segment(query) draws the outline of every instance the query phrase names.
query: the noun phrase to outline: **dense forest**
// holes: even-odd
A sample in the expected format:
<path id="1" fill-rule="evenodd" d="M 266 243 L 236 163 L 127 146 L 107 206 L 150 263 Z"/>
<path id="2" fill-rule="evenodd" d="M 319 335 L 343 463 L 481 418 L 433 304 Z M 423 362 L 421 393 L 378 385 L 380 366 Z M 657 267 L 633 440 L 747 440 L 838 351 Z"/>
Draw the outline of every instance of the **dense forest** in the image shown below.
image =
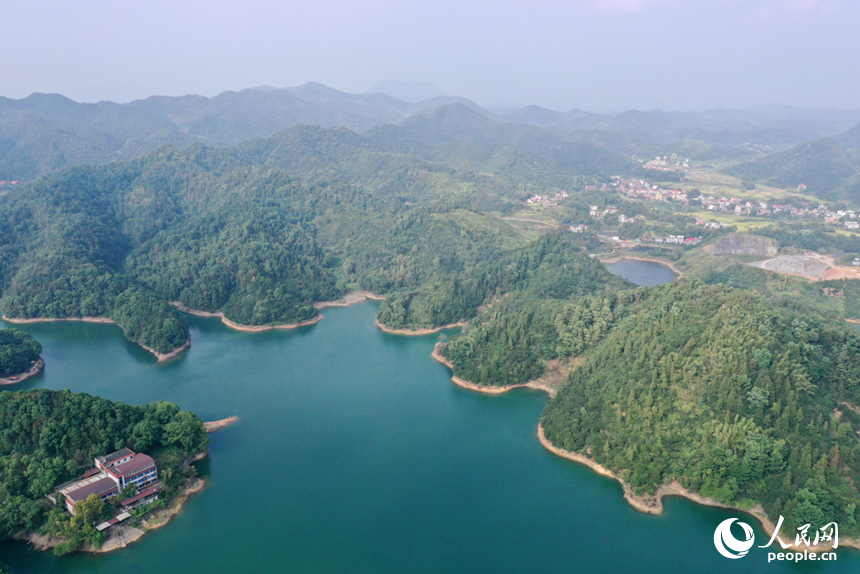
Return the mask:
<path id="1" fill-rule="evenodd" d="M 87 505 L 87 510 L 72 517 L 61 507 L 54 507 L 45 496 L 57 485 L 73 478 L 92 466 L 94 457 L 126 447 L 151 455 L 156 461 L 162 486 L 159 503 L 165 504 L 182 489 L 196 472 L 187 462 L 190 456 L 207 449 L 208 441 L 202 422 L 195 414 L 180 410 L 176 405 L 162 401 L 137 407 L 80 393 L 41 390 L 0 393 L 0 501 L 0 538 L 20 536 L 28 532 L 38 532 L 63 541 L 55 550 L 59 553 L 73 552 L 86 542 L 99 544 L 103 536 L 96 532 L 93 523 L 107 509 L 97 501 Z"/>
<path id="2" fill-rule="evenodd" d="M 860 451 L 857 437 L 860 425 L 860 335 L 834 317 L 785 299 L 776 301 L 725 287 L 684 280 L 653 291 L 627 314 L 577 369 L 548 405 L 541 419 L 548 439 L 561 448 L 586 453 L 621 476 L 640 495 L 652 495 L 661 484 L 675 479 L 691 490 L 731 505 L 749 507 L 759 501 L 771 518 L 784 515 L 790 529 L 805 523 L 822 524 L 836 519 L 845 535 L 860 533 L 856 510 L 860 500 Z"/>
<path id="3" fill-rule="evenodd" d="M 17 329 L 0 329 L 0 378 L 19 374 L 26 371 L 31 367 L 31 363 L 39 359 L 42 349 L 41 344 L 29 334 Z"/>
<path id="4" fill-rule="evenodd" d="M 639 290 L 620 291 L 633 285 L 609 273 L 605 267 L 576 246 L 568 236 L 548 234 L 537 243 L 532 251 L 524 251 L 513 265 L 502 265 L 509 277 L 515 278 L 490 306 L 482 311 L 461 333 L 453 336 L 439 352 L 454 365 L 454 374 L 473 383 L 491 386 L 505 386 L 524 383 L 541 375 L 548 360 L 576 357 L 602 340 L 609 329 L 623 313 L 623 308 L 640 296 Z"/>
<path id="5" fill-rule="evenodd" d="M 514 265 L 531 238 L 486 210 L 504 210 L 548 185 L 578 182 L 576 173 L 604 173 L 633 166 L 617 154 L 578 144 L 564 147 L 565 161 L 576 168 L 560 170 L 558 152 L 538 136 L 521 143 L 514 154 L 507 142 L 526 127 L 495 126 L 483 140 L 460 142 L 482 152 L 473 155 L 477 163 L 457 167 L 446 162 L 440 149 L 451 142 L 443 121 L 431 114 L 390 130 L 361 135 L 342 128 L 327 129 L 298 126 L 277 135 L 224 150 L 194 145 L 181 151 L 166 147 L 138 160 L 105 165 L 70 167 L 0 197 L 0 305 L 7 316 L 17 318 L 106 316 L 119 324 L 130 339 L 162 354 L 183 345 L 189 336 L 184 318 L 169 302 L 209 312 L 222 312 L 234 322 L 255 325 L 295 323 L 314 318 L 313 302 L 339 298 L 349 289 L 364 289 L 391 296 L 381 311 L 381 321 L 397 328 L 434 326 L 471 318 L 488 298 L 513 289 L 506 264 Z M 458 110 L 480 124 L 490 121 L 468 110 Z M 417 155 L 404 154 L 398 147 L 407 140 Z"/>

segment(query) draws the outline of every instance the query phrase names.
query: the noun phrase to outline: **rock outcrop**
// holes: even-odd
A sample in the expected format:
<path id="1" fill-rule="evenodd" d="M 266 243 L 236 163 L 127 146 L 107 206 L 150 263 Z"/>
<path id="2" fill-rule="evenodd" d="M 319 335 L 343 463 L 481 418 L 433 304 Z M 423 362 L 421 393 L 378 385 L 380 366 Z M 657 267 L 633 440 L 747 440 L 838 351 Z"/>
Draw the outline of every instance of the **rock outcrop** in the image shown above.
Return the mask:
<path id="1" fill-rule="evenodd" d="M 713 255 L 741 255 L 774 256 L 778 251 L 779 245 L 777 241 L 768 238 L 744 234 L 728 234 L 718 238 L 705 247 L 706 251 Z"/>

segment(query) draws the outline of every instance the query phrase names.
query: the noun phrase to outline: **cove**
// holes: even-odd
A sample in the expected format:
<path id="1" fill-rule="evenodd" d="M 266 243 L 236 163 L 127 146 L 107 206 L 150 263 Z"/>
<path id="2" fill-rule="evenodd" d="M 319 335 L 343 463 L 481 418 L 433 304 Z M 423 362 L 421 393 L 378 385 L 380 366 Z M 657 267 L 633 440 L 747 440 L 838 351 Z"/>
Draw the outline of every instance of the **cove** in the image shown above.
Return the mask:
<path id="1" fill-rule="evenodd" d="M 840 550 L 836 563 L 766 564 L 766 550 L 755 548 L 741 560 L 725 560 L 713 547 L 713 531 L 722 520 L 736 516 L 752 525 L 760 545 L 768 541 L 757 522 L 741 513 L 704 507 L 679 498 L 669 498 L 661 516 L 642 515 L 624 502 L 618 483 L 543 450 L 536 437 L 537 421 L 546 402 L 545 394 L 523 388 L 492 397 L 459 388 L 449 381 L 450 371 L 429 356 L 440 335 L 405 337 L 383 333 L 373 325 L 377 303 L 324 310 L 325 320 L 296 331 L 240 333 L 223 326 L 218 319 L 190 318 L 193 346 L 183 357 L 159 366 L 145 350 L 125 341 L 117 326 L 76 323 L 35 324 L 23 326 L 44 344 L 45 373 L 12 389 L 40 387 L 81 391 L 138 404 L 165 398 L 210 420 L 238 414 L 240 422 L 211 435 L 210 457 L 199 466 L 207 485 L 170 524 L 115 554 L 55 557 L 16 542 L 0 542 L 0 558 L 17 574 L 56 573 L 173 572 L 211 574 L 246 572 L 274 573 L 549 572 L 567 573 L 810 572 L 860 572 L 860 553 Z"/>
<path id="2" fill-rule="evenodd" d="M 666 265 L 653 261 L 651 261 L 623 258 L 613 263 L 608 263 L 606 266 L 610 273 L 617 275 L 639 286 L 650 286 L 659 285 L 672 282 L 678 275 L 670 268 Z"/>

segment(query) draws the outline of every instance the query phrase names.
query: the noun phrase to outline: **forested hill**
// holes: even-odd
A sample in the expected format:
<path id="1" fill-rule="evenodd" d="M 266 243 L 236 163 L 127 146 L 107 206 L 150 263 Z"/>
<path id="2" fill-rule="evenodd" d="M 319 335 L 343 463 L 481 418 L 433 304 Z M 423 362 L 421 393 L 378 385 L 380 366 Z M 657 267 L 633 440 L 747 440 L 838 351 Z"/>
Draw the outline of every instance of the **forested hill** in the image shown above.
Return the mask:
<path id="1" fill-rule="evenodd" d="M 789 301 L 778 302 L 729 288 L 682 281 L 656 290 L 623 318 L 549 403 L 541 420 L 548 439 L 561 448 L 586 454 L 622 477 L 639 495 L 653 495 L 660 485 L 675 479 L 691 490 L 730 505 L 748 508 L 758 501 L 772 519 L 785 516 L 789 530 L 806 523 L 821 524 L 836 520 L 842 534 L 857 535 L 860 475 L 860 335 L 840 321 Z"/>
<path id="2" fill-rule="evenodd" d="M 801 144 L 785 151 L 735 166 L 729 172 L 747 180 L 762 181 L 775 186 L 795 188 L 801 184 L 806 184 L 808 192 L 828 200 L 846 199 L 856 201 L 860 198 L 860 159 L 852 155 L 831 138 Z"/>
<path id="3" fill-rule="evenodd" d="M 398 312 L 386 314 L 393 327 L 426 327 L 470 319 L 485 300 L 515 286 L 499 264 L 517 261 L 524 251 L 545 249 L 539 244 L 527 245 L 533 238 L 485 210 L 503 210 L 532 193 L 556 189 L 532 180 L 534 173 L 552 174 L 552 167 L 534 156 L 528 166 L 496 157 L 482 174 L 416 156 L 381 150 L 379 144 L 344 128 L 295 127 L 276 136 L 228 149 L 191 146 L 183 150 L 165 147 L 141 159 L 99 166 L 67 168 L 0 196 L 0 307 L 11 318 L 108 316 L 120 325 L 130 339 L 162 354 L 183 345 L 189 336 L 184 317 L 168 303 L 174 300 L 199 310 L 224 312 L 234 322 L 254 325 L 296 323 L 315 317 L 313 302 L 334 299 L 353 287 L 391 295 Z M 438 304 L 453 293 L 466 293 L 455 306 Z M 579 250 L 568 237 L 569 249 Z"/>
<path id="4" fill-rule="evenodd" d="M 42 353 L 42 347 L 39 342 L 26 332 L 16 329 L 0 329 L 0 378 L 21 374 L 31 368 L 31 363 L 36 362 Z"/>

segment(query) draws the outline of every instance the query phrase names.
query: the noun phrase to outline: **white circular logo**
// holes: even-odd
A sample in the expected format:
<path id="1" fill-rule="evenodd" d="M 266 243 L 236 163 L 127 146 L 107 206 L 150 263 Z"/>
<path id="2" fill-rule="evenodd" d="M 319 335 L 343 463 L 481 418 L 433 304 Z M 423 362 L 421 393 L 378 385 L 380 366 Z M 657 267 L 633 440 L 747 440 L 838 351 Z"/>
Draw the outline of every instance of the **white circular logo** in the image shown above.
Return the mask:
<path id="1" fill-rule="evenodd" d="M 735 559 L 745 556 L 754 544 L 754 534 L 751 526 L 743 522 L 736 522 L 743 530 L 746 538 L 743 540 L 736 539 L 731 532 L 730 527 L 738 519 L 734 518 L 730 518 L 720 523 L 716 529 L 714 535 L 714 544 L 718 552 L 726 558 Z"/>

